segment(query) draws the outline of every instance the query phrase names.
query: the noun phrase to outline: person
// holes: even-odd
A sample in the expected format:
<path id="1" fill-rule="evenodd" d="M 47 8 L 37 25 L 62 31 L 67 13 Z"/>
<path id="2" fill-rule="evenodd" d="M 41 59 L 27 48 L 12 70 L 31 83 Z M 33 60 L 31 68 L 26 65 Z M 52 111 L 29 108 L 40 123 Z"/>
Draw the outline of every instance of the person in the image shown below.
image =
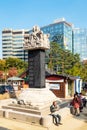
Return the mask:
<path id="1" fill-rule="evenodd" d="M 80 95 L 82 102 L 83 107 L 86 107 L 86 100 L 85 96 L 82 95 L 82 93 L 78 94 Z"/>
<path id="2" fill-rule="evenodd" d="M 80 112 L 82 112 L 83 106 L 83 97 L 82 93 L 79 93 L 78 98 L 79 98 L 80 106 L 79 110 L 80 108 Z"/>
<path id="3" fill-rule="evenodd" d="M 74 94 L 74 97 L 71 103 L 74 108 L 75 112 L 74 111 L 74 115 L 79 116 L 80 116 L 80 102 L 79 98 L 77 94 Z"/>
<path id="4" fill-rule="evenodd" d="M 61 116 L 55 112 L 59 110 L 59 106 L 58 106 L 56 101 L 54 101 L 52 105 L 50 107 L 51 114 L 53 117 L 53 123 L 55 120 L 55 124 L 58 126 L 59 124 L 63 124 L 61 122 Z"/>
<path id="5" fill-rule="evenodd" d="M 85 96 L 82 100 L 83 102 L 83 107 L 86 107 L 86 103 L 87 103 Z"/>

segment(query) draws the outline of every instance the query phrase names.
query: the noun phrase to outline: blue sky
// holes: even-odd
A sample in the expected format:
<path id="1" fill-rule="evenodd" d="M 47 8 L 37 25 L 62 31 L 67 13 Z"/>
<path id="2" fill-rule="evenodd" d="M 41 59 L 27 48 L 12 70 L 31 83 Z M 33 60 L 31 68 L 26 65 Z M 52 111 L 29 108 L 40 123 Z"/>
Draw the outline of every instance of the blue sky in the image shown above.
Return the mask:
<path id="1" fill-rule="evenodd" d="M 21 29 L 30 29 L 35 25 L 43 26 L 51 23 L 56 19 L 58 19 L 64 17 L 66 20 L 67 21 L 72 23 L 76 26 L 74 27 L 87 28 L 87 0 L 0 0 L 0 50 L 2 49 L 2 44 L 1 35 L 2 31 L 4 28 Z M 2 57 L 2 51 L 0 51 L 0 57 L 1 59 Z"/>

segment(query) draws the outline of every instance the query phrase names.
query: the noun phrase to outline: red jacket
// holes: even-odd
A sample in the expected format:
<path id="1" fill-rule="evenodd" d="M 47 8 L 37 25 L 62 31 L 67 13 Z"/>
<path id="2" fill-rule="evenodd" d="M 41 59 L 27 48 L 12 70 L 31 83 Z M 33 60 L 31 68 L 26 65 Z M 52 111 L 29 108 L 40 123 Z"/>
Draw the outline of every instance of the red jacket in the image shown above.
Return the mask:
<path id="1" fill-rule="evenodd" d="M 80 103 L 79 98 L 73 98 L 72 103 L 71 103 L 74 107 L 75 108 L 79 108 L 80 107 Z"/>

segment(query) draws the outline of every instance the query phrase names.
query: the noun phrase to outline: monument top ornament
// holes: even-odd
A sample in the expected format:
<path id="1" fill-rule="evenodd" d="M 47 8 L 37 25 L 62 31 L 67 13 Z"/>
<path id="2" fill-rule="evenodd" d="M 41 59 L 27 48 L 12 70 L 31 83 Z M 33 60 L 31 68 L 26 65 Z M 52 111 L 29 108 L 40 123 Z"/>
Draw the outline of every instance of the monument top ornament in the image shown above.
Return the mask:
<path id="1" fill-rule="evenodd" d="M 32 33 L 28 34 L 25 34 L 24 39 L 24 46 L 23 44 L 24 50 L 31 50 L 38 49 L 42 49 L 47 50 L 45 49 L 50 49 L 50 43 L 48 37 L 49 39 L 49 34 L 44 34 L 43 31 L 42 32 L 38 26 L 34 26 L 32 30 Z"/>

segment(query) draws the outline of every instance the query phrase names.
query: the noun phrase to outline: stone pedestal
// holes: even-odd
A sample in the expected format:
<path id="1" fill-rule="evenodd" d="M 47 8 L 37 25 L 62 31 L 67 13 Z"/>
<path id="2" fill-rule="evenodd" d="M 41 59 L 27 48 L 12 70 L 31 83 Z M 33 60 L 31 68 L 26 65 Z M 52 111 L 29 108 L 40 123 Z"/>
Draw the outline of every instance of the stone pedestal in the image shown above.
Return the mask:
<path id="1" fill-rule="evenodd" d="M 2 108 L 8 109 L 12 109 L 12 110 L 26 113 L 30 113 L 31 115 L 31 113 L 36 115 L 36 116 L 38 115 L 45 116 L 49 114 L 50 114 L 50 105 L 51 105 L 53 101 L 57 101 L 61 103 L 61 100 L 54 95 L 48 88 L 43 88 L 41 89 L 37 88 L 39 89 L 33 88 L 28 88 L 24 90 L 23 90 L 17 99 L 18 100 L 14 100 L 14 102 L 10 104 L 6 107 L 6 106 Z"/>
<path id="2" fill-rule="evenodd" d="M 28 50 L 28 57 L 29 71 L 29 88 L 45 88 L 45 50 L 38 49 L 36 50 Z"/>
<path id="3" fill-rule="evenodd" d="M 23 90 L 23 92 L 19 95 L 18 99 L 19 101 L 23 101 L 24 103 L 25 104 L 30 106 L 30 108 L 39 109 L 37 110 L 42 109 L 48 106 L 50 107 L 50 105 L 51 105 L 53 101 L 57 100 L 62 101 L 54 95 L 52 91 L 51 91 L 47 88 L 38 89 L 40 88 L 37 89 L 35 88 L 30 88 Z"/>

